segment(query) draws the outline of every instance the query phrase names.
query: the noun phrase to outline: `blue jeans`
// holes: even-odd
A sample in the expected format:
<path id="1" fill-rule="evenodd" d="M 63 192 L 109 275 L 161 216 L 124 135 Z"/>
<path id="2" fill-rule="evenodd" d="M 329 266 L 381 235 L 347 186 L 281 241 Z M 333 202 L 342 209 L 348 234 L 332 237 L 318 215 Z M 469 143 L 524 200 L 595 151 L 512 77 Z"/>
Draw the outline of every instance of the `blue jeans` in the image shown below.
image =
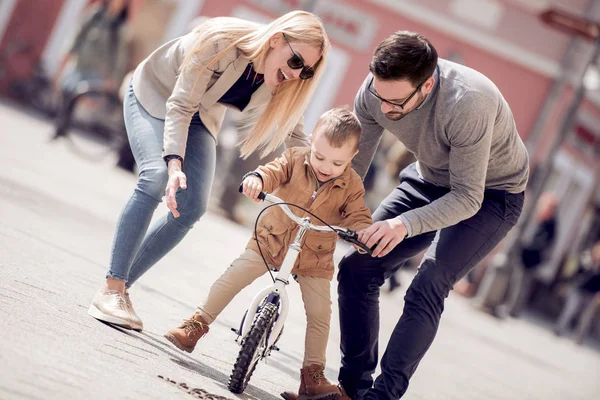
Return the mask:
<path id="1" fill-rule="evenodd" d="M 500 242 L 517 222 L 522 210 L 524 193 L 514 194 L 499 190 L 486 190 L 481 208 L 473 217 L 436 232 L 425 233 L 404 240 L 383 258 L 374 258 L 352 250 L 339 262 L 338 283 L 342 362 L 338 380 L 351 398 L 362 400 L 385 400 L 398 399 L 405 394 L 410 379 L 435 337 L 444 307 L 444 302 L 455 282 L 462 278 Z M 403 312 L 391 336 L 381 362 L 381 375 L 373 382 L 373 376 L 378 360 L 379 312 L 379 293 L 384 281 L 409 259 L 428 247 L 417 274 L 407 290 Z M 418 176 L 414 162 L 400 173 L 401 183 L 380 205 L 373 215 L 375 221 L 390 219 L 412 209 L 425 206 L 448 193 L 448 189 L 427 182 Z"/>
<path id="2" fill-rule="evenodd" d="M 197 114 L 193 116 L 189 128 L 183 171 L 187 178 L 187 189 L 177 191 L 176 197 L 180 218 L 175 218 L 170 211 L 150 226 L 151 219 L 165 192 L 168 179 L 167 166 L 162 157 L 164 121 L 150 116 L 139 102 L 130 86 L 124 102 L 124 113 L 127 132 L 132 151 L 139 169 L 139 177 L 134 192 L 125 206 L 119 219 L 114 238 L 109 269 L 107 276 L 125 281 L 128 288 L 157 262 L 180 242 L 187 233 L 206 211 L 215 171 L 216 157 L 216 144 L 214 138 L 205 127 Z"/>

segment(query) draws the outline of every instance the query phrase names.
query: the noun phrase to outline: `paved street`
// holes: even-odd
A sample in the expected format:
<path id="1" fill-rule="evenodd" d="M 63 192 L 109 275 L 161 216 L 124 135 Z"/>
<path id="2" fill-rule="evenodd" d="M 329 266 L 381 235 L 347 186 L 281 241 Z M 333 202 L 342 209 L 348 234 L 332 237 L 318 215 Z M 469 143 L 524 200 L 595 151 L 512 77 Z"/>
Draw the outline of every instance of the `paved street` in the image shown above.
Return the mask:
<path id="1" fill-rule="evenodd" d="M 275 400 L 283 390 L 297 389 L 303 347 L 304 317 L 298 285 L 290 285 L 291 310 L 279 351 L 258 367 L 245 394 L 237 397 L 227 390 L 227 380 L 239 348 L 230 327 L 237 326 L 245 308 L 256 291 L 270 282 L 264 276 L 236 298 L 190 356 L 173 348 L 161 335 L 193 312 L 194 306 L 231 260 L 241 252 L 251 232 L 211 213 L 201 220 L 182 244 L 139 281 L 130 293 L 136 310 L 144 321 L 146 330 L 140 333 L 112 328 L 89 317 L 86 312 L 93 294 L 100 287 L 106 270 L 115 223 L 121 208 L 133 189 L 134 177 L 113 167 L 113 158 L 93 163 L 73 153 L 65 141 L 50 143 L 51 125 L 5 104 L 0 104 L 0 359 L 0 399 L 162 399 L 221 398 L 201 395 L 199 389 L 229 399 Z M 600 351 L 554 337 L 546 327 L 523 320 L 500 321 L 473 309 L 467 300 L 451 293 L 436 341 L 413 378 L 407 399 L 458 399 L 465 400 L 520 399 L 592 400 L 600 398 Z M 403 294 L 411 273 L 401 274 L 402 288 L 392 294 L 384 293 L 381 299 L 382 349 L 402 310 Z M 339 364 L 339 330 L 335 306 L 328 355 L 327 377 L 335 381 Z M 345 247 L 340 245 L 337 253 L 338 259 Z"/>

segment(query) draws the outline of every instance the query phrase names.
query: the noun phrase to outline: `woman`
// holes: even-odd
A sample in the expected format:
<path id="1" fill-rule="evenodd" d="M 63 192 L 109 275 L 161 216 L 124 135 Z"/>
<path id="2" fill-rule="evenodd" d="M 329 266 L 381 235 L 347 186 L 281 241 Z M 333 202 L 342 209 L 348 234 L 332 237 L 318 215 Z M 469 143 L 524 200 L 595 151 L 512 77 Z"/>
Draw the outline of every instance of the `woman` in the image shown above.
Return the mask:
<path id="1" fill-rule="evenodd" d="M 134 192 L 122 212 L 116 230 L 105 286 L 96 294 L 88 311 L 95 319 L 141 331 L 144 325 L 133 309 L 127 290 L 144 273 L 179 243 L 206 210 L 215 168 L 215 140 L 227 106 L 239 109 L 258 120 L 241 144 L 241 154 L 246 156 L 260 149 L 267 154 L 285 141 L 287 146 L 306 145 L 301 118 L 324 68 L 329 42 L 321 21 L 314 14 L 295 10 L 265 25 L 234 18 L 214 18 L 202 24 L 189 34 L 165 44 L 153 53 L 136 68 L 124 105 L 124 112 L 128 136 L 139 170 L 139 179 Z M 170 212 L 149 228 L 152 216 L 164 194 Z"/>

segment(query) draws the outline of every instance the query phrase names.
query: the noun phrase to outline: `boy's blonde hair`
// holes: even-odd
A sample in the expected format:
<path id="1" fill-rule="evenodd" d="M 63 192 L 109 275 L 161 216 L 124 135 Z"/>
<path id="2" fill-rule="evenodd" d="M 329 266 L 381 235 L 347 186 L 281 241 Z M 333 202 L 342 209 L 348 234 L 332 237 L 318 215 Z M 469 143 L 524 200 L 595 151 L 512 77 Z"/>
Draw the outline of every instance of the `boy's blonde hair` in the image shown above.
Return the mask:
<path id="1" fill-rule="evenodd" d="M 327 111 L 321 115 L 314 129 L 314 134 L 321 134 L 325 136 L 333 147 L 340 148 L 352 140 L 357 150 L 362 132 L 362 126 L 355 114 L 346 107 L 339 107 Z"/>
<path id="2" fill-rule="evenodd" d="M 232 17 L 222 17 L 214 18 L 198 26 L 195 30 L 199 35 L 198 43 L 192 52 L 186 55 L 181 69 L 198 69 L 198 76 L 216 63 L 229 51 L 235 47 L 252 62 L 258 65 L 262 63 L 271 50 L 270 41 L 274 34 L 283 33 L 291 44 L 298 41 L 321 50 L 321 57 L 313 67 L 315 76 L 307 80 L 294 80 L 278 85 L 273 92 L 273 96 L 249 134 L 242 140 L 241 154 L 245 157 L 260 148 L 264 156 L 276 149 L 287 137 L 299 121 L 325 69 L 325 65 L 330 44 L 321 20 L 314 14 L 303 11 L 292 11 L 274 20 L 268 24 L 260 24 Z M 207 62 L 198 64 L 198 55 L 222 39 L 230 44 Z"/>

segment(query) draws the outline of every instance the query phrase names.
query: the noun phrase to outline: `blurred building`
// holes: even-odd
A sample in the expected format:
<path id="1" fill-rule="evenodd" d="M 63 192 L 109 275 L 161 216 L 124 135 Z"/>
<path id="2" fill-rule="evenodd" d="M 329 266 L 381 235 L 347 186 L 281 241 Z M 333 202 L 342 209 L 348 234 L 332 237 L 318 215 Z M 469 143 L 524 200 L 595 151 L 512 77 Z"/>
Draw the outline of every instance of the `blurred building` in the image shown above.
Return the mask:
<path id="1" fill-rule="evenodd" d="M 552 161 L 552 172 L 545 189 L 557 192 L 561 202 L 559 217 L 561 227 L 552 260 L 543 270 L 539 279 L 549 284 L 556 280 L 566 255 L 578 251 L 598 235 L 600 194 L 598 179 L 600 171 L 600 78 L 596 68 L 587 68 L 592 45 L 545 26 L 538 18 L 539 11 L 549 6 L 556 6 L 600 21 L 600 1 L 590 0 L 258 0 L 132 0 L 134 46 L 132 68 L 158 45 L 184 33 L 196 16 L 235 16 L 257 21 L 265 21 L 293 9 L 304 9 L 321 15 L 332 41 L 333 49 L 326 73 L 306 114 L 307 128 L 311 128 L 323 111 L 335 105 L 352 104 L 355 93 L 365 77 L 374 47 L 391 32 L 402 29 L 417 31 L 426 35 L 436 46 L 441 56 L 477 69 L 492 79 L 500 89 L 511 106 L 520 133 L 530 149 L 532 170 L 547 157 L 552 142 L 559 130 L 564 113 L 573 97 L 574 87 L 581 82 L 584 74 L 589 90 L 577 114 L 575 125 Z M 27 78 L 38 62 L 50 77 L 55 74 L 66 45 L 73 34 L 74 22 L 90 2 L 86 0 L 45 0 L 32 7 L 30 0 L 0 0 L 0 61 L 11 64 L 0 77 L 0 93 L 7 93 L 7 81 Z M 28 51 L 11 56 L 11 49 L 21 41 L 31 46 Z"/>

